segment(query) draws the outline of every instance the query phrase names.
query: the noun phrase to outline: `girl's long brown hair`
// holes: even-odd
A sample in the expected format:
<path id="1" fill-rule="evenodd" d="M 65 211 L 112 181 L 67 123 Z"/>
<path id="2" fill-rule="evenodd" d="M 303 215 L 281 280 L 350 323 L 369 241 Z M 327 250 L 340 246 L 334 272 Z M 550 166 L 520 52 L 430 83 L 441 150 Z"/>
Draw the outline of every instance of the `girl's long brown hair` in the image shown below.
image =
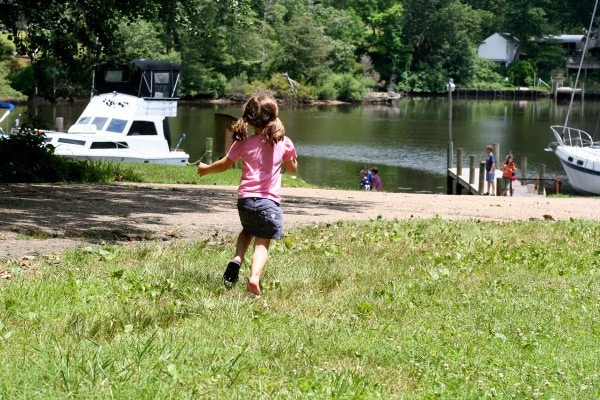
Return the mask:
<path id="1" fill-rule="evenodd" d="M 278 107 L 276 101 L 272 98 L 268 96 L 252 96 L 244 106 L 244 112 L 242 118 L 238 119 L 231 127 L 234 141 L 241 141 L 246 140 L 248 135 L 247 130 L 249 125 L 257 130 L 261 130 L 260 135 L 267 142 L 274 144 L 283 139 L 285 135 L 285 129 L 282 122 L 278 117 Z"/>

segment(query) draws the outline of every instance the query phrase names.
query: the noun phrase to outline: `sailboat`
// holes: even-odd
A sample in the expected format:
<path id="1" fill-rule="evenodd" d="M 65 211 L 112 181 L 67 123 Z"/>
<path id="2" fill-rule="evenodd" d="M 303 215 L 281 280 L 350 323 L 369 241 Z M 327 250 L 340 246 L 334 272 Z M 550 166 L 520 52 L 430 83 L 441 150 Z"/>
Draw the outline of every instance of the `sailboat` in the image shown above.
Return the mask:
<path id="1" fill-rule="evenodd" d="M 575 92 L 572 92 L 571 101 L 564 124 L 551 126 L 551 129 L 556 141 L 549 144 L 546 150 L 551 151 L 558 157 L 565 172 L 572 188 L 576 191 L 583 194 L 600 195 L 600 142 L 593 139 L 591 135 L 583 130 L 568 126 L 568 122 Z M 598 4 L 598 0 L 596 0 L 583 51 L 584 56 L 586 54 L 592 28 L 592 24 L 595 18 Z M 574 87 L 576 87 L 583 64 L 584 58 L 582 55 Z"/>

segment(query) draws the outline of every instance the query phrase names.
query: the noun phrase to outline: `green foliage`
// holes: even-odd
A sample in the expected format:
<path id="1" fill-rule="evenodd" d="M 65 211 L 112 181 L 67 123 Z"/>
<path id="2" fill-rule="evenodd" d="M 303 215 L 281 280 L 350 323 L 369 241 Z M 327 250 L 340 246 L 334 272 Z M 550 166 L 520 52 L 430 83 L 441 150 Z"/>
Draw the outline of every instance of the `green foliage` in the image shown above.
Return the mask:
<path id="1" fill-rule="evenodd" d="M 328 72 L 332 62 L 330 56 L 334 48 L 331 38 L 325 35 L 323 27 L 317 25 L 314 20 L 307 15 L 302 15 L 293 18 L 288 24 L 280 29 L 280 36 L 286 39 L 280 43 L 279 54 L 276 55 L 273 68 L 278 71 L 287 72 L 292 79 L 313 83 L 318 83 L 318 78 Z"/>
<path id="2" fill-rule="evenodd" d="M 333 100 L 338 99 L 339 95 L 338 91 L 334 82 L 328 79 L 319 86 L 318 93 L 318 98 L 321 100 Z"/>
<path id="3" fill-rule="evenodd" d="M 491 61 L 476 57 L 475 60 L 475 67 L 473 79 L 464 83 L 472 88 L 491 89 L 498 89 L 496 90 L 504 89 L 511 86 L 510 84 L 502 73 L 502 68 L 498 64 Z"/>
<path id="4" fill-rule="evenodd" d="M 449 76 L 448 77 L 442 69 L 427 69 L 425 65 L 421 65 L 422 70 L 420 72 L 403 74 L 403 80 L 399 83 L 399 87 L 403 90 L 411 91 L 416 93 L 427 92 L 434 90 L 439 91 L 444 91 L 447 84 Z"/>
<path id="5" fill-rule="evenodd" d="M 567 57 L 567 53 L 560 43 L 552 41 L 542 43 L 530 43 L 524 50 L 527 54 L 526 60 L 533 64 L 537 75 L 546 76 L 555 76 L 557 71 L 563 69 L 565 61 Z"/>
<path id="6" fill-rule="evenodd" d="M 186 93 L 190 96 L 195 96 L 212 98 L 216 98 L 225 93 L 225 89 L 227 82 L 226 77 L 221 73 L 210 69 L 206 69 L 201 65 L 189 65 L 182 66 L 182 73 L 186 74 L 187 78 L 183 78 L 182 87 L 182 92 Z"/>
<path id="7" fill-rule="evenodd" d="M 14 51 L 15 49 L 14 44 L 10 41 L 6 40 L 5 35 L 0 35 L 0 60 L 3 61 L 10 57 Z"/>
<path id="8" fill-rule="evenodd" d="M 460 398 L 598 398 L 598 249 L 588 244 L 600 241 L 600 225 L 594 221 L 483 223 L 475 221 L 451 222 L 433 220 L 342 222 L 290 230 L 281 241 L 273 242 L 269 261 L 263 277 L 263 299 L 251 299 L 242 281 L 230 291 L 222 288 L 222 269 L 235 249 L 234 239 L 217 237 L 186 243 L 88 246 L 47 257 L 21 261 L 5 260 L 0 265 L 3 275 L 13 277 L 2 284 L 0 397 L 7 398 L 263 398 L 405 399 Z M 250 273 L 244 264 L 242 276 Z"/>
<path id="9" fill-rule="evenodd" d="M 34 74 L 33 67 L 29 66 L 23 69 L 15 71 L 7 76 L 11 83 L 10 84 L 13 89 L 22 93 L 28 96 L 33 96 L 35 92 L 36 83 L 34 78 Z"/>
<path id="10" fill-rule="evenodd" d="M 333 99 L 335 98 L 348 101 L 360 101 L 363 97 L 364 93 L 374 86 L 372 79 L 367 77 L 356 77 L 349 73 L 343 74 L 336 74 L 330 75 L 321 85 L 318 93 L 319 99 Z"/>
<path id="11" fill-rule="evenodd" d="M 407 69 L 411 60 L 410 53 L 410 47 L 402 39 L 404 11 L 402 5 L 396 4 L 387 9 L 382 12 L 372 15 L 370 21 L 373 28 L 373 33 L 370 39 L 373 44 L 371 50 L 371 56 L 377 66 L 379 72 L 386 77 L 392 77 L 399 71 L 403 71 Z"/>
<path id="12" fill-rule="evenodd" d="M 166 54 L 166 44 L 164 26 L 153 24 L 151 21 L 137 20 L 133 22 L 127 21 L 123 21 L 119 23 L 119 29 L 116 34 L 123 47 L 123 53 L 121 57 L 126 60 L 141 58 L 170 61 L 176 63 L 181 63 L 181 57 L 179 53 L 175 51 L 170 51 Z"/>
<path id="13" fill-rule="evenodd" d="M 378 0 L 318 1 L 291 0 L 231 1 L 193 0 L 170 1 L 148 0 L 143 8 L 135 3 L 99 0 L 37 3 L 26 0 L 13 0 L 0 4 L 0 21 L 9 31 L 10 45 L 0 44 L 0 58 L 15 49 L 21 55 L 28 57 L 33 70 L 9 75 L 13 87 L 31 96 L 36 88 L 39 94 L 50 100 L 89 93 L 89 81 L 92 67 L 99 62 L 128 60 L 135 57 L 166 59 L 183 64 L 180 92 L 183 96 L 214 98 L 224 96 L 235 98 L 253 89 L 244 87 L 249 82 L 262 82 L 268 86 L 272 79 L 286 72 L 301 85 L 293 97 L 281 88 L 283 95 L 296 99 L 329 98 L 340 95 L 346 100 L 353 98 L 355 90 L 338 91 L 332 84 L 338 74 L 369 75 L 377 88 L 412 90 L 419 92 L 442 91 L 449 76 L 459 85 L 498 87 L 498 82 L 481 80 L 475 58 L 477 46 L 493 32 L 506 32 L 520 39 L 523 61 L 528 61 L 537 75 L 546 80 L 561 70 L 564 59 L 560 45 L 540 46 L 529 38 L 564 32 L 578 33 L 588 26 L 593 2 L 589 0 L 579 2 L 462 0 L 404 1 Z M 522 85 L 528 82 L 522 71 L 510 71 Z M 13 93 L 3 89 L 2 73 L 0 69 L 0 92 Z M 363 62 L 367 56 L 370 66 Z"/>
<path id="14" fill-rule="evenodd" d="M 242 101 L 247 98 L 246 94 L 248 85 L 248 78 L 245 72 L 241 74 L 234 77 L 227 82 L 224 89 L 224 96 L 231 99 Z"/>
<path id="15" fill-rule="evenodd" d="M 530 61 L 520 60 L 510 65 L 509 72 L 513 79 L 513 84 L 516 86 L 525 85 L 529 85 L 533 84 L 533 78 L 536 72 L 534 67 Z"/>
<path id="16" fill-rule="evenodd" d="M 45 140 L 43 136 L 37 134 L 30 130 L 21 130 L 20 134 L 7 137 L 0 138 L 0 157 L 3 161 L 3 167 L 0 171 L 0 182 L 54 182 L 64 180 L 66 163 L 61 159 L 53 155 L 53 149 L 44 145 Z"/>

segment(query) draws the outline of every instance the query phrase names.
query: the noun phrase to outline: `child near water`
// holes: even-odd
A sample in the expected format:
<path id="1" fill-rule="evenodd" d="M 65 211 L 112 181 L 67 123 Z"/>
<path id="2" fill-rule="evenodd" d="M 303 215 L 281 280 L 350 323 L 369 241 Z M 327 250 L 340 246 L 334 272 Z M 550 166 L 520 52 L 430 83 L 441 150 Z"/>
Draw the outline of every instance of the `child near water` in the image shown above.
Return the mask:
<path id="1" fill-rule="evenodd" d="M 238 159 L 242 158 L 242 175 L 238 191 L 237 209 L 243 229 L 238 236 L 235 255 L 224 271 L 223 277 L 225 284 L 233 284 L 238 281 L 240 268 L 250 244 L 254 239 L 254 245 L 248 289 L 255 296 L 261 296 L 260 279 L 268 258 L 268 250 L 272 239 L 282 239 L 283 227 L 280 191 L 283 165 L 288 172 L 293 173 L 297 172 L 297 153 L 291 140 L 285 136 L 285 128 L 278 116 L 278 107 L 276 101 L 268 96 L 252 96 L 244 106 L 243 116 L 232 125 L 233 137 L 234 142 L 225 157 L 209 165 L 200 162 L 197 173 L 201 176 L 222 172 L 230 168 Z M 253 127 L 254 135 L 248 136 L 247 131 L 248 126 Z"/>

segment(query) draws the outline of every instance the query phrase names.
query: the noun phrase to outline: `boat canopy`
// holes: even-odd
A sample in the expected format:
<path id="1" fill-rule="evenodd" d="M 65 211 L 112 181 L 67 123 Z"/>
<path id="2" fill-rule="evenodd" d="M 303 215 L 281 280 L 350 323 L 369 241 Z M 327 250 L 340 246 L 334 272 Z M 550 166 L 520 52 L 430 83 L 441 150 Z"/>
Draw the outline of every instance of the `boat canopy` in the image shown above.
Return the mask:
<path id="1" fill-rule="evenodd" d="M 94 89 L 97 94 L 116 92 L 133 95 L 139 97 L 168 99 L 177 97 L 177 86 L 179 82 L 180 65 L 166 61 L 139 59 L 134 59 L 128 64 L 123 64 L 117 65 L 108 63 L 99 65 L 95 70 L 94 75 Z"/>

